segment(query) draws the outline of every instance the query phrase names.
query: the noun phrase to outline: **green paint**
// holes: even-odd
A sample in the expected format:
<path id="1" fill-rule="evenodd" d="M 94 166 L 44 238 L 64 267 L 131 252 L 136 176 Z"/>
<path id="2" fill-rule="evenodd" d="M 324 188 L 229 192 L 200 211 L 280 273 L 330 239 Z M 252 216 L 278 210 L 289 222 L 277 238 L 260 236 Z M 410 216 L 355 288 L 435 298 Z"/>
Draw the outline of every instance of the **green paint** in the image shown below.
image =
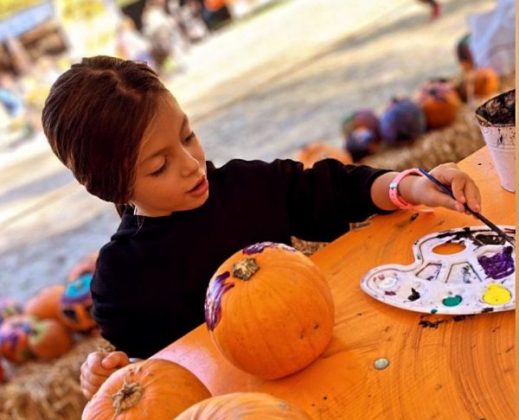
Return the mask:
<path id="1" fill-rule="evenodd" d="M 454 296 L 450 296 L 446 298 L 443 299 L 442 302 L 445 306 L 447 306 L 451 307 L 459 305 L 462 301 L 462 297 L 460 295 L 456 295 Z"/>
<path id="2" fill-rule="evenodd" d="M 432 308 L 434 309 L 431 309 L 430 313 L 432 314 L 436 314 L 438 311 L 438 309 L 436 308 Z"/>

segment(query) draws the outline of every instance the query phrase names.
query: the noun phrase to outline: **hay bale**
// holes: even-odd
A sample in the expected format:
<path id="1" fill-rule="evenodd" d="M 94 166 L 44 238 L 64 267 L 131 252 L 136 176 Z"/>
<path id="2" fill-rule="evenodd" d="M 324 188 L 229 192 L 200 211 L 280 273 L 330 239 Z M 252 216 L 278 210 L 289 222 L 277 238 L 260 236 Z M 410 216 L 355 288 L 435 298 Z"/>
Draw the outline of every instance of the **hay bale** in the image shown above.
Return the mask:
<path id="1" fill-rule="evenodd" d="M 111 350 L 112 346 L 105 340 L 99 337 L 91 337 L 81 341 L 69 352 L 57 360 L 50 362 L 31 362 L 18 366 L 10 366 L 10 380 L 5 384 L 0 386 L 0 420 L 62 420 L 79 419 L 86 401 L 81 392 L 79 379 L 80 375 L 80 367 L 89 352 L 104 350 Z"/>

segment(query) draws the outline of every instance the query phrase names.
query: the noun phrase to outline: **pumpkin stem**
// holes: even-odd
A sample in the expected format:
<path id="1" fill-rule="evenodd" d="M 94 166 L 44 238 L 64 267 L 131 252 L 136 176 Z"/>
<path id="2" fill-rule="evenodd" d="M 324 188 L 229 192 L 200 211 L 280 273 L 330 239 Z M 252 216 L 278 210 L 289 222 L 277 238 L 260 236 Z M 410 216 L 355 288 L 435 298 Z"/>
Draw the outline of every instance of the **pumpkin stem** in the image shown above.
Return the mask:
<path id="1" fill-rule="evenodd" d="M 138 403 L 142 396 L 144 390 L 142 386 L 138 383 L 129 383 L 125 382 L 122 387 L 117 393 L 112 396 L 112 405 L 116 411 L 116 415 L 118 415 L 122 412 L 134 406 Z"/>
<path id="2" fill-rule="evenodd" d="M 244 280 L 249 280 L 260 268 L 257 263 L 255 258 L 246 258 L 234 264 L 232 272 L 233 276 L 239 279 Z"/>

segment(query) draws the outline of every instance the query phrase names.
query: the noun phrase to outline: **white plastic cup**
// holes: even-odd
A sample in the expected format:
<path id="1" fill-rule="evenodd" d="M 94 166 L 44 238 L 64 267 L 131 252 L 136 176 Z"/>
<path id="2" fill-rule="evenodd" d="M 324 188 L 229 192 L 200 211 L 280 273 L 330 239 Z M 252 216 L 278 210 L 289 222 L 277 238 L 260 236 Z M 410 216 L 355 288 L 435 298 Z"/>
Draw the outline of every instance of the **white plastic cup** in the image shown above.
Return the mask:
<path id="1" fill-rule="evenodd" d="M 516 133 L 515 120 L 511 123 L 494 123 L 485 110 L 490 109 L 488 107 L 493 105 L 497 107 L 503 104 L 503 98 L 508 97 L 508 104 L 512 99 L 515 103 L 515 89 L 510 91 L 503 93 L 487 101 L 476 109 L 476 114 L 479 125 L 486 144 L 489 150 L 502 187 L 506 190 L 511 192 L 515 192 L 515 143 Z"/>

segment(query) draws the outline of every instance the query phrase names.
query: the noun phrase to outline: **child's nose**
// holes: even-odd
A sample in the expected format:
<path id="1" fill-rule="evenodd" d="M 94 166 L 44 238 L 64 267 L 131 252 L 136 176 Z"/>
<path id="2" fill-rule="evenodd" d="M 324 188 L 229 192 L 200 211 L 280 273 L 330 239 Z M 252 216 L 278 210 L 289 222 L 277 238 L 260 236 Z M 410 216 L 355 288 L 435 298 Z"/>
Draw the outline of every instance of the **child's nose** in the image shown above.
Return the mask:
<path id="1" fill-rule="evenodd" d="M 198 171 L 200 165 L 198 161 L 192 154 L 187 151 L 184 151 L 183 156 L 182 168 L 181 172 L 182 176 L 189 176 Z"/>

